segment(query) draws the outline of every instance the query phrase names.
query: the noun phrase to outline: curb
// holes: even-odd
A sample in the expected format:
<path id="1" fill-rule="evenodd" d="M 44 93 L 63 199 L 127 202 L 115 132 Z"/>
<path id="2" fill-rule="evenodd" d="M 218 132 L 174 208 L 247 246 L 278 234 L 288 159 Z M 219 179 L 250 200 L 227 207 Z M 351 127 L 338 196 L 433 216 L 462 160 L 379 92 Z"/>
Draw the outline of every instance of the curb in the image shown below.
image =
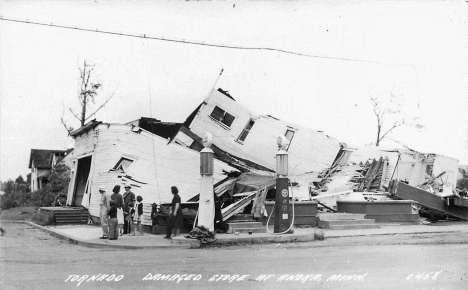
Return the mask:
<path id="1" fill-rule="evenodd" d="M 24 220 L 0 220 L 0 224 L 3 223 L 26 223 L 26 221 Z"/>
<path id="2" fill-rule="evenodd" d="M 459 231 L 442 231 L 438 232 L 421 232 L 401 233 L 387 233 L 367 234 L 363 234 L 347 235 L 333 236 L 329 236 L 327 237 L 328 239 L 341 238 L 362 237 L 381 236 L 389 236 L 402 235 L 402 236 L 406 235 L 410 235 L 429 234 L 440 234 L 461 232 Z"/>
<path id="3" fill-rule="evenodd" d="M 218 246 L 230 246 L 252 244 L 284 243 L 309 242 L 319 239 L 316 235 L 316 231 L 312 232 L 314 233 L 290 235 L 292 234 L 276 235 L 253 237 L 255 236 L 250 237 L 222 238 L 216 240 L 215 242 L 211 243 L 204 244 L 197 240 L 191 240 L 196 242 L 191 244 L 191 248 L 217 247 Z M 185 240 L 180 238 L 179 240 Z"/>
<path id="4" fill-rule="evenodd" d="M 108 244 L 104 244 L 80 240 L 65 234 L 57 232 L 46 227 L 41 226 L 30 221 L 20 221 L 21 223 L 25 223 L 37 229 L 47 233 L 59 239 L 67 241 L 72 244 L 93 248 L 105 248 L 128 249 L 155 249 L 179 247 L 186 248 L 199 248 L 213 246 L 227 246 L 239 244 L 253 244 L 276 243 L 303 242 L 315 241 L 315 234 L 291 235 L 282 235 L 262 237 L 252 237 L 229 239 L 217 239 L 213 244 L 204 244 L 197 240 L 185 239 L 181 238 L 172 240 L 172 245 L 168 246 L 162 246 L 158 245 L 152 246 L 124 245 Z"/>
<path id="5" fill-rule="evenodd" d="M 65 234 L 59 233 L 46 227 L 41 226 L 30 221 L 3 221 L 1 222 L 23 223 L 27 224 L 37 229 L 47 233 L 59 239 L 67 241 L 72 244 L 79 245 L 91 248 L 104 248 L 127 249 L 159 249 L 182 248 L 198 248 L 224 246 L 230 246 L 250 244 L 284 243 L 309 242 L 317 240 L 315 234 L 316 233 L 295 235 L 277 235 L 257 237 L 249 237 L 217 239 L 214 243 L 208 244 L 203 244 L 198 240 L 190 239 L 186 239 L 182 237 L 172 239 L 172 244 L 163 246 L 159 245 L 150 246 L 128 245 L 106 244 L 84 241 Z M 423 231 L 419 232 L 391 233 L 352 234 L 335 236 L 325 235 L 324 239 L 331 239 L 357 237 L 385 236 L 404 235 L 435 234 L 447 234 L 466 231 Z"/>
<path id="6" fill-rule="evenodd" d="M 152 246 L 125 245 L 108 244 L 104 244 L 92 242 L 83 241 L 67 235 L 66 234 L 58 233 L 50 229 L 36 224 L 30 221 L 24 221 L 24 222 L 37 229 L 45 232 L 59 239 L 67 241 L 72 244 L 79 245 L 92 248 L 104 248 L 127 249 L 157 249 L 178 247 L 182 247 L 187 248 L 191 246 L 190 243 L 179 242 L 175 245 L 167 246 L 162 246 L 158 245 Z"/>

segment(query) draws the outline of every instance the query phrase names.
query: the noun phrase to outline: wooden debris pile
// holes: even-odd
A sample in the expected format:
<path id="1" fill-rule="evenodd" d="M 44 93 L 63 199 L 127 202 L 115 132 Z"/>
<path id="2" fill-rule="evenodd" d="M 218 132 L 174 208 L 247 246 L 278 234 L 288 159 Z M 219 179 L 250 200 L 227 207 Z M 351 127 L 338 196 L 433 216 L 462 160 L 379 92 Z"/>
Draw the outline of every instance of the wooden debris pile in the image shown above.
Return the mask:
<path id="1" fill-rule="evenodd" d="M 310 192 L 313 197 L 324 193 L 339 192 L 337 191 L 352 190 L 358 192 L 371 192 L 386 191 L 382 184 L 383 184 L 383 180 L 384 174 L 388 165 L 388 160 L 381 157 L 378 159 L 369 160 L 365 163 L 356 164 L 336 165 L 322 172 L 318 177 L 322 180 L 318 182 L 313 182 L 310 186 Z"/>

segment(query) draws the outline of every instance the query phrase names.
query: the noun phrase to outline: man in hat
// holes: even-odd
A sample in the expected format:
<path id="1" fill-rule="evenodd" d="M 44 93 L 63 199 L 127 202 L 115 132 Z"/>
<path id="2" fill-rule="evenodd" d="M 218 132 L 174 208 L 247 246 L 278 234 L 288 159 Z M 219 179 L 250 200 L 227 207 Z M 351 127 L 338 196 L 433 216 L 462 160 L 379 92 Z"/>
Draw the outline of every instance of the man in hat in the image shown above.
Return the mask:
<path id="1" fill-rule="evenodd" d="M 129 213 L 130 208 L 129 207 L 129 203 L 131 203 L 135 204 L 136 198 L 135 199 L 135 194 L 131 191 L 131 187 L 128 183 L 124 185 L 125 193 L 123 194 L 124 208 L 124 221 L 123 234 L 129 234 L 130 232 L 129 225 L 129 221 L 127 221 L 127 216 Z"/>
<path id="2" fill-rule="evenodd" d="M 109 194 L 106 191 L 106 190 L 105 186 L 99 186 L 99 191 L 101 195 L 100 210 L 100 220 L 103 233 L 103 236 L 99 238 L 102 239 L 108 239 L 109 237 L 109 231 L 107 221 L 108 223 L 108 212 L 110 209 L 110 202 L 111 198 Z"/>

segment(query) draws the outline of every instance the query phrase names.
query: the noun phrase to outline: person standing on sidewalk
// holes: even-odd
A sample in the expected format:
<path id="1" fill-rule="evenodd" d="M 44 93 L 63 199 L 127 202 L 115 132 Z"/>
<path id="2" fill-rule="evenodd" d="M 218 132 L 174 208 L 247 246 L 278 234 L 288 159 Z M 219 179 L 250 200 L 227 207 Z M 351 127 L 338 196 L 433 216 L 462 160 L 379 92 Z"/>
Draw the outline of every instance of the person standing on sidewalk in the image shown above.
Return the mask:
<path id="1" fill-rule="evenodd" d="M 124 219 L 123 234 L 130 234 L 130 223 L 128 217 L 127 219 L 130 210 L 133 206 L 133 205 L 136 201 L 135 195 L 131 190 L 131 186 L 127 183 L 125 186 L 124 184 L 125 192 L 123 195 L 123 200 L 124 204 L 123 207 Z M 132 206 L 129 206 L 129 203 L 132 203 Z"/>
<path id="2" fill-rule="evenodd" d="M 172 228 L 176 228 L 176 234 L 173 236 L 178 236 L 180 233 L 180 229 L 183 225 L 183 219 L 181 205 L 181 199 L 179 195 L 178 196 L 178 191 L 177 187 L 173 186 L 172 185 L 171 190 L 173 197 L 172 202 L 169 214 L 167 226 L 166 231 L 166 236 L 163 238 L 170 239 L 171 239 L 172 232 Z"/>
<path id="3" fill-rule="evenodd" d="M 109 226 L 109 240 L 117 240 L 119 236 L 118 222 L 117 217 L 117 210 L 116 203 L 113 199 L 112 201 L 111 199 L 110 204 L 111 207 L 108 213 L 109 217 L 109 222 L 108 220 Z"/>
<path id="4" fill-rule="evenodd" d="M 137 196 L 136 201 L 137 199 L 137 201 L 134 207 L 134 225 L 136 224 L 135 230 L 133 231 L 136 236 L 138 231 L 138 235 L 142 236 L 143 234 L 142 226 L 141 221 L 142 223 L 143 207 L 143 202 L 142 204 L 143 199 L 141 196 Z"/>
<path id="5" fill-rule="evenodd" d="M 99 238 L 102 239 L 107 239 L 109 238 L 108 219 L 108 213 L 110 209 L 110 200 L 111 200 L 110 196 L 106 191 L 106 190 L 105 186 L 99 186 L 99 191 L 101 195 L 100 208 L 100 221 L 103 233 L 103 236 Z"/>
<path id="6" fill-rule="evenodd" d="M 125 221 L 128 222 L 127 225 L 128 234 L 129 236 L 133 236 L 135 235 L 135 231 L 134 220 L 135 210 L 133 202 L 128 203 L 129 209 L 127 216 L 125 217 Z"/>
<path id="7" fill-rule="evenodd" d="M 119 193 L 120 191 L 120 185 L 115 185 L 113 189 L 113 193 L 114 192 L 111 196 L 111 198 L 115 203 L 117 210 L 118 231 L 118 232 L 121 236 L 123 233 L 124 218 L 123 209 L 123 198 L 121 194 Z"/>

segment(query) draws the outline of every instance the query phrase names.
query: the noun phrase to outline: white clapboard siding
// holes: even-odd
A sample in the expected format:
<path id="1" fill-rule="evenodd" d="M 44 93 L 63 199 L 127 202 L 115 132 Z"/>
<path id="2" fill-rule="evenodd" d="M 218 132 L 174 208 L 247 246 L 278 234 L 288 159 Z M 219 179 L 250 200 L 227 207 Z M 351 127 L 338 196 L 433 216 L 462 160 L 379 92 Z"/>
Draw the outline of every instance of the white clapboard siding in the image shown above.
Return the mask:
<path id="1" fill-rule="evenodd" d="M 90 212 L 92 216 L 99 216 L 100 196 L 98 189 L 100 185 L 105 185 L 108 192 L 112 194 L 113 185 L 121 185 L 121 194 L 123 194 L 123 185 L 125 181 L 117 176 L 124 174 L 110 171 L 122 157 L 134 160 L 126 173 L 134 179 L 147 184 L 140 184 L 132 181 L 126 182 L 132 184 L 132 191 L 137 195 L 142 196 L 145 208 L 143 222 L 146 226 L 151 224 L 150 214 L 151 210 L 147 207 L 154 202 L 158 204 L 171 202 L 173 197 L 170 190 L 170 186 L 177 186 L 182 200 L 186 201 L 199 193 L 200 179 L 200 153 L 188 148 L 172 143 L 168 144 L 167 140 L 143 130 L 134 133 L 131 126 L 118 124 L 102 124 L 97 127 L 99 131 L 95 141 L 96 145 L 93 154 L 93 167 L 91 183 Z M 221 170 L 231 171 L 235 169 L 222 162 L 215 160 L 215 166 L 214 179 L 216 183 L 226 177 Z M 77 145 L 83 143 L 77 141 Z"/>
<path id="2" fill-rule="evenodd" d="M 254 162 L 275 171 L 275 158 L 277 150 L 277 137 L 285 135 L 287 129 L 292 128 L 296 131 L 288 150 L 290 174 L 297 175 L 312 171 L 323 170 L 331 165 L 340 149 L 341 145 L 339 141 L 324 134 L 310 129 L 301 127 L 267 116 L 260 116 L 251 112 L 235 101 L 220 92 L 215 90 L 205 102 L 190 126 L 190 130 L 199 136 L 203 136 L 205 132 L 210 132 L 213 136 L 213 144 L 234 156 Z M 219 107 L 235 117 L 230 129 L 213 120 L 210 116 L 215 106 Z M 251 118 L 254 119 L 255 123 L 244 141 L 240 143 L 236 141 Z"/>
<path id="3" fill-rule="evenodd" d="M 395 169 L 398 163 L 399 155 L 398 150 L 394 149 L 386 149 L 381 147 L 369 146 L 363 146 L 365 147 L 360 147 L 355 150 L 352 154 L 349 159 L 349 163 L 354 163 L 358 164 L 362 162 L 362 163 L 366 163 L 366 161 L 374 159 L 378 161 L 380 157 L 388 157 L 388 164 L 382 185 L 388 187 L 393 175 L 394 175 Z"/>
<path id="4" fill-rule="evenodd" d="M 80 156 L 88 154 L 94 150 L 94 134 L 95 136 L 94 130 L 90 130 L 80 135 L 75 137 L 75 141 L 74 154 L 75 157 L 79 158 Z"/>

